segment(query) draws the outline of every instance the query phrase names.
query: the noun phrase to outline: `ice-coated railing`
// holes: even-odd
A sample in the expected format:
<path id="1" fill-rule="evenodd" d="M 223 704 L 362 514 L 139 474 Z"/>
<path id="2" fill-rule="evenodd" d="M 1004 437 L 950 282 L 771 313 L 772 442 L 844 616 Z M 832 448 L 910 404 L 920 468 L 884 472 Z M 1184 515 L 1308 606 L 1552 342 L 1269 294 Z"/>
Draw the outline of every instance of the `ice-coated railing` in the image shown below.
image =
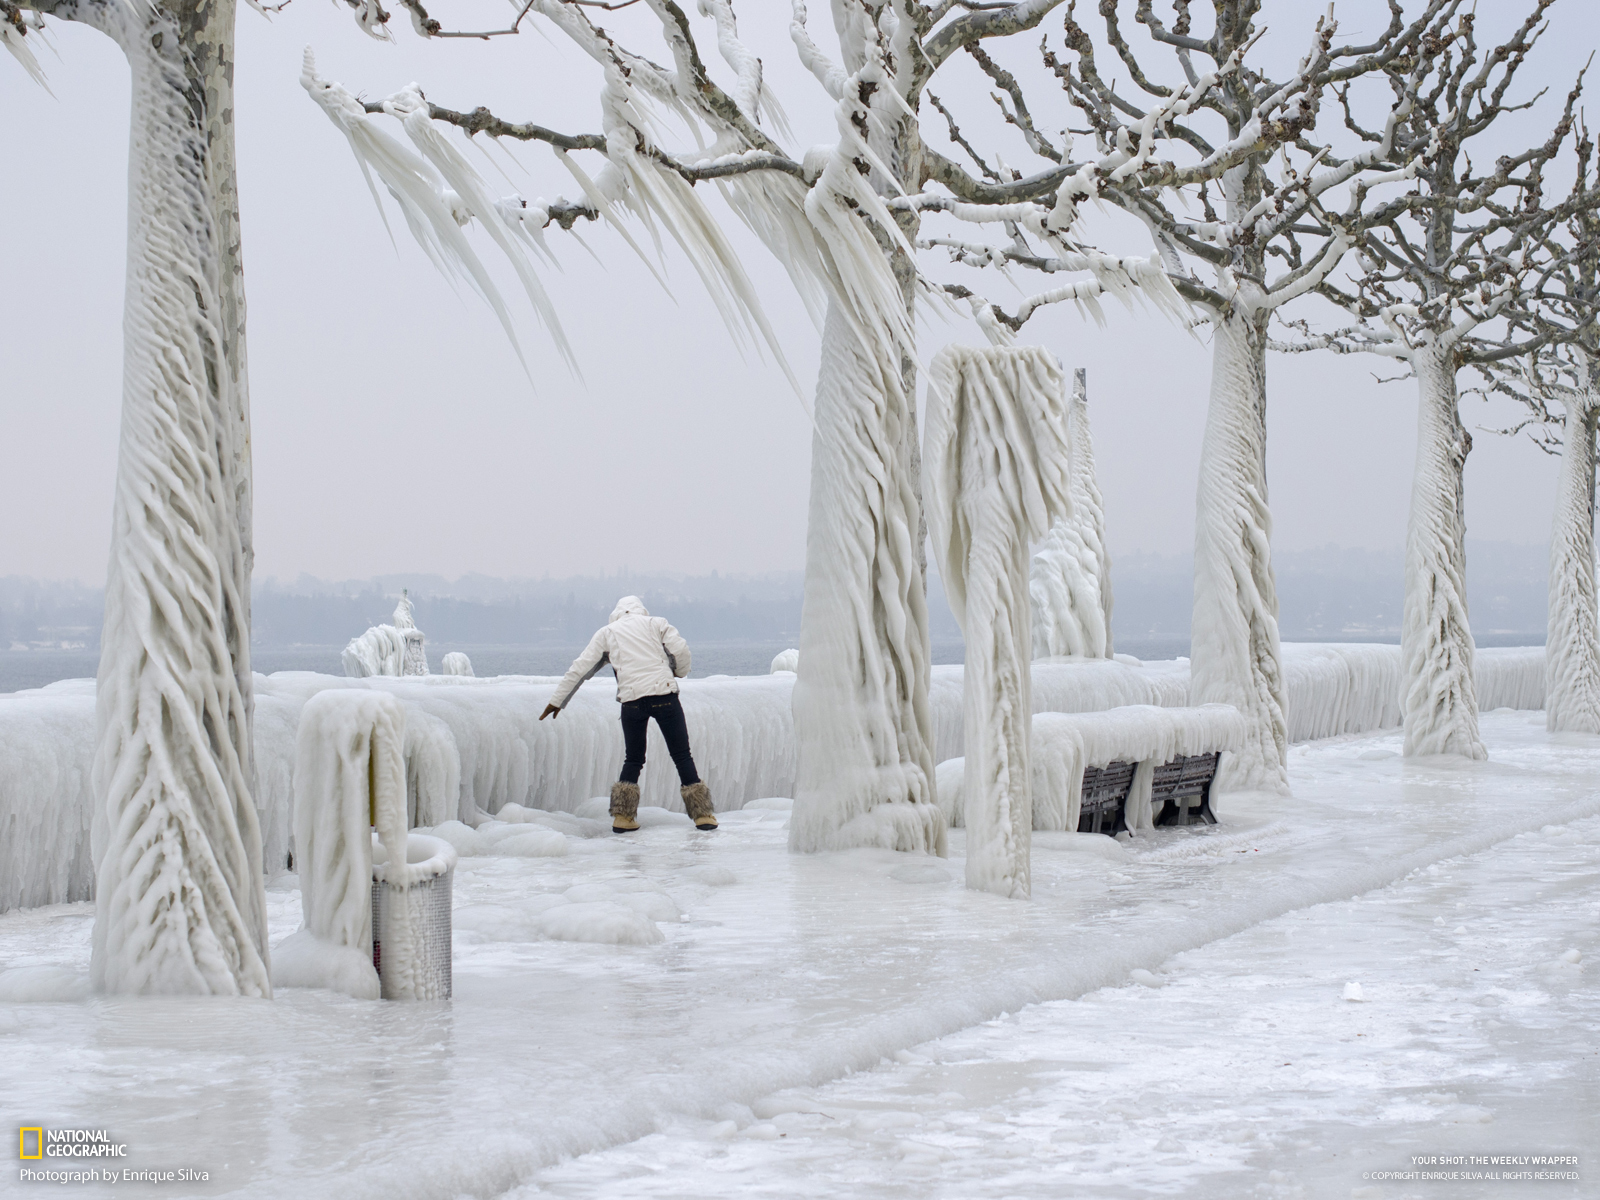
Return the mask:
<path id="1" fill-rule="evenodd" d="M 582 687 L 558 720 L 537 721 L 557 681 L 538 677 L 430 677 L 349 679 L 308 673 L 282 673 L 255 677 L 256 794 L 268 873 L 282 871 L 289 852 L 296 736 L 301 708 L 313 694 L 335 687 L 380 688 L 394 693 L 407 708 L 406 756 L 410 818 L 418 826 L 495 811 L 507 802 L 566 812 L 609 789 L 623 756 L 613 681 L 598 677 Z M 91 898 L 94 878 L 89 843 L 94 713 L 94 681 L 78 680 L 0 696 L 0 910 Z M 784 674 L 684 680 L 681 693 L 697 762 L 720 809 L 740 808 L 748 799 L 792 794 L 796 766 L 790 695 L 796 676 Z M 1288 736 L 1296 741 L 1398 726 L 1399 647 L 1387 645 L 1284 643 Z M 1188 662 L 1040 660 L 1032 668 L 1035 712 L 1091 712 L 1138 704 L 1183 708 L 1188 700 Z M 1541 708 L 1544 694 L 1543 648 L 1478 649 L 1475 668 L 1481 708 Z M 933 667 L 930 693 L 938 761 L 962 756 L 961 666 Z M 641 803 L 681 810 L 676 777 L 660 735 L 652 725 Z"/>

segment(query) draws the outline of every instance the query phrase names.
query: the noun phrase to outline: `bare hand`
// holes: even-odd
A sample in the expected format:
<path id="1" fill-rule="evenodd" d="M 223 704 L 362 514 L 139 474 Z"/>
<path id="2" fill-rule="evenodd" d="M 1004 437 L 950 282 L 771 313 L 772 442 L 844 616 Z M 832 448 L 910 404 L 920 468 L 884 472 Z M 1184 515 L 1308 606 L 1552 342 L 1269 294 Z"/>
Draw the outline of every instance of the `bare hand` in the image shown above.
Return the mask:
<path id="1" fill-rule="evenodd" d="M 559 717 L 560 708 L 552 704 L 547 704 L 539 718 L 541 721 L 547 717 Z"/>

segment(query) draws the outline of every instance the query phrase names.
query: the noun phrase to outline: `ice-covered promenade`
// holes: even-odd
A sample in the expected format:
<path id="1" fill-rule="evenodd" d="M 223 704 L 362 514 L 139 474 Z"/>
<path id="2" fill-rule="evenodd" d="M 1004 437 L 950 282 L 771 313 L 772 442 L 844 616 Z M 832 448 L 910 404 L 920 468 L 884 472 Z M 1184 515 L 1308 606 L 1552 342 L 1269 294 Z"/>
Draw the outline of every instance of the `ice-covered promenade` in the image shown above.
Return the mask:
<path id="1" fill-rule="evenodd" d="M 1489 762 L 1402 761 L 1394 732 L 1330 739 L 1292 749 L 1293 799 L 1227 807 L 1217 828 L 1160 830 L 1127 844 L 1072 834 L 1036 834 L 1031 903 L 964 890 L 957 830 L 948 862 L 871 851 L 796 857 L 785 850 L 783 801 L 748 806 L 710 835 L 665 812 L 633 839 L 554 832 L 548 819 L 479 829 L 485 854 L 463 858 L 457 875 L 455 1001 L 448 1006 L 358 1002 L 325 992 L 281 990 L 273 1001 L 86 998 L 90 905 L 65 905 L 0 915 L 0 1090 L 20 1123 L 107 1129 L 130 1146 L 129 1166 L 206 1169 L 211 1179 L 181 1192 L 259 1197 L 672 1196 L 1522 1196 L 1514 1187 L 1465 1191 L 1362 1180 L 1363 1171 L 1402 1169 L 1414 1153 L 1580 1153 L 1597 1144 L 1596 969 L 1600 940 L 1600 738 L 1546 735 L 1541 713 L 1501 711 L 1483 717 Z M 270 889 L 274 943 L 299 924 L 293 877 Z M 1587 1183 L 1541 1185 L 1539 1196 L 1578 1196 Z"/>

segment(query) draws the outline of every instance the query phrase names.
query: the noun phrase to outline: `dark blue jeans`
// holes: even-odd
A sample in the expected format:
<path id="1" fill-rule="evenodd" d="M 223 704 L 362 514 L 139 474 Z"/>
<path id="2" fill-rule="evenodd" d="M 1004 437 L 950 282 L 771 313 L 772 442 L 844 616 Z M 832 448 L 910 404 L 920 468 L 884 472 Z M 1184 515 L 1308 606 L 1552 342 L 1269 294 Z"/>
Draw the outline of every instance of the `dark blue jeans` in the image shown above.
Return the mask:
<path id="1" fill-rule="evenodd" d="M 684 787 L 700 781 L 691 753 L 684 714 L 677 693 L 665 693 L 621 703 L 621 719 L 625 745 L 625 760 L 620 777 L 621 782 L 637 783 L 645 763 L 648 720 L 654 718 L 665 740 Z"/>

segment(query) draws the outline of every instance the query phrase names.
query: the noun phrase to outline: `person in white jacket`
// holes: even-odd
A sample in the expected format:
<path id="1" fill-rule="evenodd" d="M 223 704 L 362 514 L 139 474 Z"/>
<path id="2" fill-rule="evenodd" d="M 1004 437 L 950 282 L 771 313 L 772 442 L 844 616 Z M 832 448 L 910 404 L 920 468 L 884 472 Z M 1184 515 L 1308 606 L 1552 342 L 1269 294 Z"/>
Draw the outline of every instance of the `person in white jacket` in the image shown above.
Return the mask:
<path id="1" fill-rule="evenodd" d="M 597 632 L 563 677 L 539 719 L 558 716 L 580 685 L 608 664 L 616 676 L 626 754 L 620 778 L 611 789 L 610 806 L 614 833 L 637 831 L 638 781 L 645 762 L 648 721 L 655 718 L 680 776 L 680 792 L 687 813 L 701 831 L 718 828 L 709 788 L 698 776 L 691 752 L 685 720 L 678 694 L 678 679 L 688 675 L 691 656 L 686 641 L 665 618 L 652 617 L 637 596 L 620 598 L 606 626 Z"/>

